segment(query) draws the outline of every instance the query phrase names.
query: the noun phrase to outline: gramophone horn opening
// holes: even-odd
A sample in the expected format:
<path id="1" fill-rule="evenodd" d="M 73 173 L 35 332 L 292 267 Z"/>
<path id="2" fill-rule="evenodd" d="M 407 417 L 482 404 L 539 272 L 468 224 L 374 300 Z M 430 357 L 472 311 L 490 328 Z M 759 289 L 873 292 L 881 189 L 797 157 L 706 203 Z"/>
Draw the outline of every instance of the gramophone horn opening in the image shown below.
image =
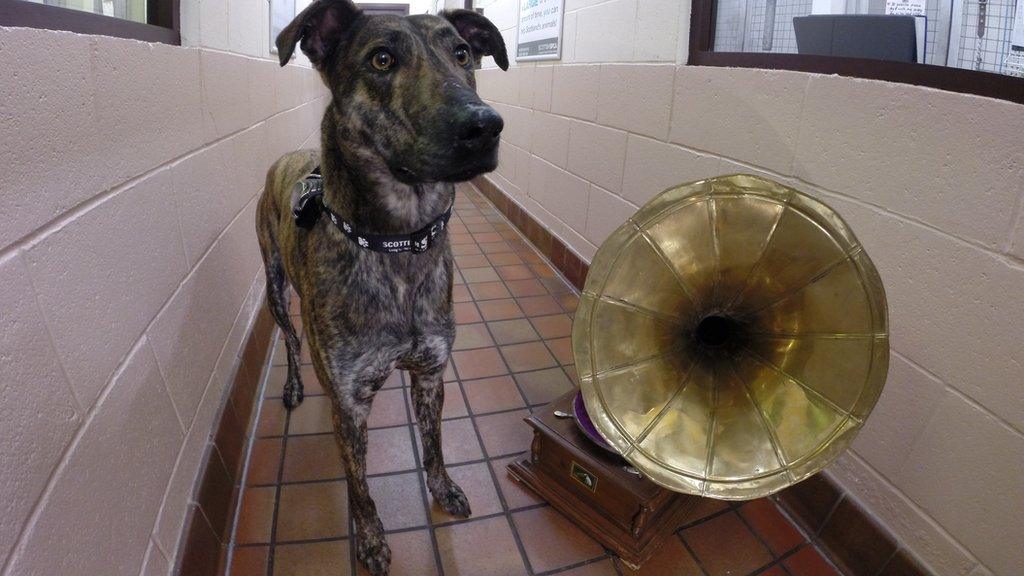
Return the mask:
<path id="1" fill-rule="evenodd" d="M 729 316 L 718 314 L 710 314 L 702 318 L 698 323 L 693 333 L 693 337 L 698 345 L 705 349 L 718 350 L 733 349 L 743 337 L 743 331 L 742 324 Z"/>

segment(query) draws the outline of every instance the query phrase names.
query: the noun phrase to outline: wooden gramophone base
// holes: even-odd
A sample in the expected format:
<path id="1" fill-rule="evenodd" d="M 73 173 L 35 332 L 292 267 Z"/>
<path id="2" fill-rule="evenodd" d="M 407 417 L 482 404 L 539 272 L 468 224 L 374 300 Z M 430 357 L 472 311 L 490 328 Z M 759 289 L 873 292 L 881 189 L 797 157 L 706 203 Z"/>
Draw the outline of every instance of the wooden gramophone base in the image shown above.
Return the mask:
<path id="1" fill-rule="evenodd" d="M 665 539 L 669 538 L 684 522 L 700 498 L 672 492 L 626 471 L 624 460 L 597 447 L 578 430 L 572 418 L 561 419 L 554 416 L 555 410 L 571 413 L 574 390 L 525 420 L 535 431 L 529 458 L 508 465 L 509 476 L 533 490 L 597 541 L 617 553 L 624 562 L 635 569 L 651 557 Z"/>

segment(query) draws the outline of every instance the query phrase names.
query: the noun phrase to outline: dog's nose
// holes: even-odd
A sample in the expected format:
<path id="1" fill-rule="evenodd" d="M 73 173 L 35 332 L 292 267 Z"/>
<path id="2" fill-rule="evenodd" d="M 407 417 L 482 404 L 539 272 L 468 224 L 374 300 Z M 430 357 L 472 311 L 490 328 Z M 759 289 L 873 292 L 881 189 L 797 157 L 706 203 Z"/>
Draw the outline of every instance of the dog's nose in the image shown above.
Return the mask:
<path id="1" fill-rule="evenodd" d="M 459 142 L 463 147 L 473 151 L 483 150 L 495 144 L 503 128 L 503 120 L 499 114 L 488 106 L 476 106 L 471 111 L 468 119 L 460 129 Z"/>

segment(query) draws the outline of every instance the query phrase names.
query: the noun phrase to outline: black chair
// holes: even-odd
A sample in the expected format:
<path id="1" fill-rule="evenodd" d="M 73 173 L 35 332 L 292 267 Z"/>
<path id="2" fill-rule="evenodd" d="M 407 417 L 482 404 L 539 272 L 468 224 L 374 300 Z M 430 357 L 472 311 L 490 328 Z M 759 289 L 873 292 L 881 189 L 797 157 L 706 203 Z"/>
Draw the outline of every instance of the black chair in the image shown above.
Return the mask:
<path id="1" fill-rule="evenodd" d="M 918 62 L 916 23 L 913 16 L 865 15 L 811 15 L 793 18 L 798 54 L 825 55 L 909 62 Z"/>

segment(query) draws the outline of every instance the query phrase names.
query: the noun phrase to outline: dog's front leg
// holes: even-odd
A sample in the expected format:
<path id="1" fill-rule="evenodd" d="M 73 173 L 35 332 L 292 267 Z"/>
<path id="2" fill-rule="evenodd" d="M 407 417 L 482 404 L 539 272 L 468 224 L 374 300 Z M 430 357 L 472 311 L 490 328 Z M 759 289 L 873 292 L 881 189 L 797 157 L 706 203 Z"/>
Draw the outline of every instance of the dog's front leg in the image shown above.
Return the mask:
<path id="1" fill-rule="evenodd" d="M 447 363 L 426 372 L 411 371 L 412 381 L 412 397 L 423 448 L 423 462 L 427 475 L 427 485 L 434 498 L 445 512 L 455 516 L 466 517 L 471 514 L 469 502 L 461 488 L 448 476 L 444 466 L 441 436 L 441 421 L 444 396 L 443 375 Z"/>
<path id="2" fill-rule="evenodd" d="M 371 406 L 370 401 L 355 397 L 341 399 L 339 394 L 332 394 L 332 411 L 333 423 L 345 466 L 350 509 L 355 523 L 357 558 L 373 576 L 387 576 L 391 559 L 391 551 L 385 539 L 383 527 L 374 502 L 370 495 L 366 477 L 367 419 Z"/>

